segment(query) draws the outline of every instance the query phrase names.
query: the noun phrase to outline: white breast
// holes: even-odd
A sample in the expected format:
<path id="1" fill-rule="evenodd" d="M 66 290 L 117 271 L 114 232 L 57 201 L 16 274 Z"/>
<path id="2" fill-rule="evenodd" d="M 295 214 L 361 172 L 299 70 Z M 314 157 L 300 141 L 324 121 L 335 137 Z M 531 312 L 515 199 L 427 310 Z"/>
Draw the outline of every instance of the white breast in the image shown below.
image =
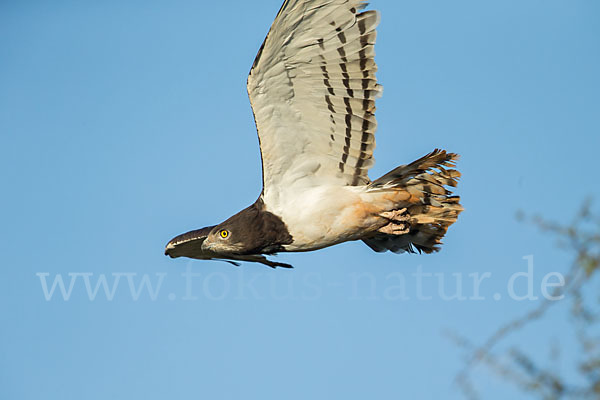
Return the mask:
<path id="1" fill-rule="evenodd" d="M 327 186 L 307 187 L 302 190 L 297 190 L 293 192 L 265 193 L 264 201 L 268 211 L 278 216 L 283 220 L 294 240 L 292 244 L 284 246 L 287 251 L 306 251 L 319 249 L 346 241 L 355 239 L 355 235 L 363 230 L 364 221 L 356 216 L 356 206 L 363 203 L 362 197 L 365 193 L 365 187 L 339 186 Z"/>

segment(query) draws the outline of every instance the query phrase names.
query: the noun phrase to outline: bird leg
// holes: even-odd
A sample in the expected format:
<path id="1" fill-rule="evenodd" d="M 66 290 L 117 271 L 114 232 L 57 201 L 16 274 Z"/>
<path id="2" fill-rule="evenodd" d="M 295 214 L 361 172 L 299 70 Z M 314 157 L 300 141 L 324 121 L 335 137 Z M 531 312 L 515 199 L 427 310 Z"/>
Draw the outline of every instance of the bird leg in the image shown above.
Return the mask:
<path id="1" fill-rule="evenodd" d="M 398 235 L 407 234 L 410 230 L 410 216 L 408 213 L 406 208 L 385 212 L 379 214 L 380 216 L 389 222 L 377 231 L 385 234 Z"/>

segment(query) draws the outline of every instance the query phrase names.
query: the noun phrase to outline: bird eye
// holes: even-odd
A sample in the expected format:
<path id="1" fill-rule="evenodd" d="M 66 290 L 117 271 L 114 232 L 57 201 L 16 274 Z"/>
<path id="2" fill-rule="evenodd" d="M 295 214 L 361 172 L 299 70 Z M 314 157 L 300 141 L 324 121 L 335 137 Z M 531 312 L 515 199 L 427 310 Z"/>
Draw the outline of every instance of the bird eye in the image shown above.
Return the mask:
<path id="1" fill-rule="evenodd" d="M 225 230 L 221 230 L 223 231 L 220 231 L 220 237 L 224 239 L 228 238 L 230 234 L 229 231 Z"/>

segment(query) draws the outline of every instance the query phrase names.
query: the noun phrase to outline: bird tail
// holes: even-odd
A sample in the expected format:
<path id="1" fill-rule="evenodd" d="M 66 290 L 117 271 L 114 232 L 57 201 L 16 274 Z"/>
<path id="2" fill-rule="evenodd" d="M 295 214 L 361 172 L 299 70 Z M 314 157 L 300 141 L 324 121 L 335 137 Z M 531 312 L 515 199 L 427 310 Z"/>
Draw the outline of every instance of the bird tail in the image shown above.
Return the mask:
<path id="1" fill-rule="evenodd" d="M 411 252 L 424 252 L 428 254 L 440 250 L 441 240 L 449 228 L 456 220 L 463 208 L 460 204 L 460 197 L 452 194 L 448 187 L 455 187 L 461 174 L 456 170 L 452 169 L 460 156 L 437 149 L 431 153 L 407 165 L 398 167 L 370 184 L 368 190 L 373 191 L 387 191 L 398 192 L 400 201 L 396 204 L 394 209 L 384 215 L 391 222 L 371 236 L 362 240 L 375 251 L 379 252 L 392 251 L 396 253 Z"/>

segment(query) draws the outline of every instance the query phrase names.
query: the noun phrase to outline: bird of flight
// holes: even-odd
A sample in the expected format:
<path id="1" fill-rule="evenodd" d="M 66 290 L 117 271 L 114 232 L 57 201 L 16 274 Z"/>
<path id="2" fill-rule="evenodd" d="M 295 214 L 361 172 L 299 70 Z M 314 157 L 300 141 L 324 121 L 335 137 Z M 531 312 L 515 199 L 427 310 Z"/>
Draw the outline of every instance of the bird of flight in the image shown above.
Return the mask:
<path id="1" fill-rule="evenodd" d="M 285 0 L 254 62 L 246 83 L 258 132 L 262 162 L 263 191 L 256 202 L 224 222 L 175 237 L 166 246 L 165 254 L 173 258 L 182 257 L 205 260 L 222 260 L 238 265 L 237 261 L 258 262 L 274 268 L 291 266 L 265 257 L 281 252 L 301 252 L 317 250 L 348 241 L 361 240 L 376 252 L 434 252 L 439 250 L 442 238 L 463 209 L 449 188 L 456 186 L 460 173 L 452 168 L 458 156 L 438 149 L 409 164 L 401 166 L 371 182 L 367 174 L 373 163 L 376 130 L 375 103 L 383 88 L 377 83 L 374 47 L 379 16 L 377 11 L 364 11 L 367 3 L 357 0 Z"/>

